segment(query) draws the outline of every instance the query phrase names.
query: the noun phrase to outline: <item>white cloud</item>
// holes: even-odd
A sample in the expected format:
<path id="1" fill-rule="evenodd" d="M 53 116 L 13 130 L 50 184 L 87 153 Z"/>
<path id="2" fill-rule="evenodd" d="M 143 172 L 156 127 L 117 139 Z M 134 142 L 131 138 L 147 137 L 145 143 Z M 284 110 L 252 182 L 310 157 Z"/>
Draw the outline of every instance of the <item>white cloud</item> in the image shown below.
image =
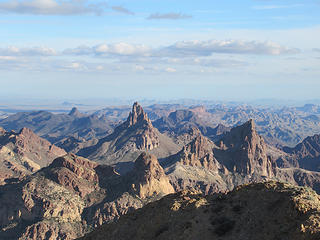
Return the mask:
<path id="1" fill-rule="evenodd" d="M 107 72 L 118 71 L 116 66 L 121 66 L 122 71 L 133 72 L 166 72 L 173 73 L 177 71 L 177 66 L 190 69 L 202 68 L 205 69 L 226 69 L 247 67 L 254 64 L 249 55 L 270 55 L 274 56 L 299 53 L 299 50 L 290 48 L 271 42 L 248 41 L 232 40 L 215 40 L 201 41 L 197 40 L 195 41 L 183 41 L 157 48 L 152 48 L 142 44 L 117 43 L 109 44 L 101 44 L 93 46 L 81 46 L 74 48 L 67 49 L 61 52 L 52 48 L 44 47 L 23 48 L 14 46 L 4 48 L 0 48 L 0 61 L 4 70 L 6 65 L 11 69 L 18 69 L 44 71 L 72 71 Z"/>
<path id="2" fill-rule="evenodd" d="M 92 47 L 85 46 L 81 46 L 77 48 L 71 49 L 66 49 L 63 54 L 80 55 L 92 55 L 101 56 L 116 55 L 127 56 L 125 55 L 147 56 L 151 53 L 151 49 L 145 45 L 137 45 L 120 42 L 121 43 L 109 44 L 102 44 Z"/>
<path id="3" fill-rule="evenodd" d="M 240 54 L 268 55 L 296 54 L 300 51 L 298 49 L 285 47 L 273 42 L 244 41 L 236 40 L 218 40 L 200 41 L 196 40 L 194 41 L 186 41 L 178 42 L 173 45 L 160 50 L 158 54 L 176 57 L 201 56 L 210 56 L 215 53 Z"/>
<path id="4" fill-rule="evenodd" d="M 169 67 L 165 69 L 166 72 L 171 73 L 175 73 L 177 70 L 174 68 Z"/>
<path id="5" fill-rule="evenodd" d="M 164 19 L 175 20 L 184 19 L 193 18 L 191 17 L 193 16 L 179 13 L 166 13 L 162 14 L 158 13 L 153 13 L 155 14 L 151 14 L 147 19 L 151 20 L 156 19 Z"/>
<path id="6" fill-rule="evenodd" d="M 145 45 L 139 45 L 120 42 L 121 43 L 109 44 L 102 44 L 91 47 L 85 46 L 81 46 L 71 49 L 66 49 L 63 53 L 67 55 L 89 55 L 107 57 L 111 55 L 125 56 L 162 58 L 164 57 L 173 58 L 204 57 L 213 55 L 214 53 L 221 54 L 237 54 L 260 55 L 275 55 L 296 54 L 300 52 L 300 50 L 295 48 L 289 48 L 270 41 L 263 42 L 259 41 L 224 40 L 213 40 L 203 41 L 195 40 L 193 41 L 183 41 L 167 46 L 156 49 L 153 49 Z"/>
<path id="7" fill-rule="evenodd" d="M 20 48 L 13 46 L 9 46 L 11 47 L 4 48 L 0 48 L 0 55 L 7 56 L 53 56 L 57 55 L 57 51 L 52 48 L 42 47 L 24 48 Z"/>

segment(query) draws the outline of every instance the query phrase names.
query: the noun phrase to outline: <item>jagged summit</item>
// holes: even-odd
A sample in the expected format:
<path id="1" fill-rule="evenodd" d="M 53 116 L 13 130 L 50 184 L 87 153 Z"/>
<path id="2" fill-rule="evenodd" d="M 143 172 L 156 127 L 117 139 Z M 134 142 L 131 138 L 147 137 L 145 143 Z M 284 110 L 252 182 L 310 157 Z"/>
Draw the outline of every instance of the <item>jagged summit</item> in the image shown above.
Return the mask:
<path id="1" fill-rule="evenodd" d="M 132 105 L 132 110 L 129 115 L 127 119 L 128 126 L 132 126 L 138 123 L 146 121 L 147 123 L 151 123 L 151 122 L 147 115 L 144 111 L 142 107 L 141 106 L 138 102 L 134 102 L 133 107 Z"/>

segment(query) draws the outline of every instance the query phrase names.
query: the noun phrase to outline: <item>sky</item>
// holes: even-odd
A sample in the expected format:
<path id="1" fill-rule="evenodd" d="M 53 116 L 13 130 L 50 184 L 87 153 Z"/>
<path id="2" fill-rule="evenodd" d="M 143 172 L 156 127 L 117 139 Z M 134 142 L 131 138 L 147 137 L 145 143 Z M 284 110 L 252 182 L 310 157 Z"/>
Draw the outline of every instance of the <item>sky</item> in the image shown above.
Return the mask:
<path id="1" fill-rule="evenodd" d="M 122 98 L 127 99 L 141 98 L 162 100 L 186 98 L 213 100 L 248 100 L 269 98 L 307 100 L 320 98 L 320 0 L 182 0 L 124 0 L 120 1 L 54 0 L 0 0 L 0 97 L 5 98 L 20 99 L 24 98 L 47 99 L 58 99 Z"/>

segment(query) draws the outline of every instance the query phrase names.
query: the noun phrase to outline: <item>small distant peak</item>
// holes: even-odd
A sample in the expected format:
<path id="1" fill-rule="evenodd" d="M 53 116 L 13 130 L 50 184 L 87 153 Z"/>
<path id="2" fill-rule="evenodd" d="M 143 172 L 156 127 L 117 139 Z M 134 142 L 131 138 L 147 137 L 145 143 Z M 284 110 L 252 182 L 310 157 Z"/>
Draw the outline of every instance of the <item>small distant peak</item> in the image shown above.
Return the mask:
<path id="1" fill-rule="evenodd" d="M 189 110 L 195 113 L 205 113 L 206 112 L 206 108 L 203 106 L 197 106 L 192 108 Z"/>
<path id="2" fill-rule="evenodd" d="M 79 110 L 75 107 L 73 107 L 69 113 L 68 115 L 71 116 L 79 117 L 83 115 L 83 114 L 79 112 Z"/>

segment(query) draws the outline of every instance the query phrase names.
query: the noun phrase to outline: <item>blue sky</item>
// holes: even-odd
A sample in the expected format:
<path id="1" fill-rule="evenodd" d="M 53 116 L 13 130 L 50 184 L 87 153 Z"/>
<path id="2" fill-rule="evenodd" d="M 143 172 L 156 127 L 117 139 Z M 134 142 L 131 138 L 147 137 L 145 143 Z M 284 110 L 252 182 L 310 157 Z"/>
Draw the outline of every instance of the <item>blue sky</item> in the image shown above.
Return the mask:
<path id="1" fill-rule="evenodd" d="M 219 100 L 237 100 L 265 98 L 309 99 L 319 98 L 320 80 L 320 0 L 289 1 L 283 0 L 241 0 L 211 1 L 144 0 L 102 1 L 70 0 L 0 0 L 0 96 L 15 98 L 23 97 L 63 99 L 108 98 L 114 97 L 125 98 L 150 98 L 154 99 L 195 98 Z"/>

